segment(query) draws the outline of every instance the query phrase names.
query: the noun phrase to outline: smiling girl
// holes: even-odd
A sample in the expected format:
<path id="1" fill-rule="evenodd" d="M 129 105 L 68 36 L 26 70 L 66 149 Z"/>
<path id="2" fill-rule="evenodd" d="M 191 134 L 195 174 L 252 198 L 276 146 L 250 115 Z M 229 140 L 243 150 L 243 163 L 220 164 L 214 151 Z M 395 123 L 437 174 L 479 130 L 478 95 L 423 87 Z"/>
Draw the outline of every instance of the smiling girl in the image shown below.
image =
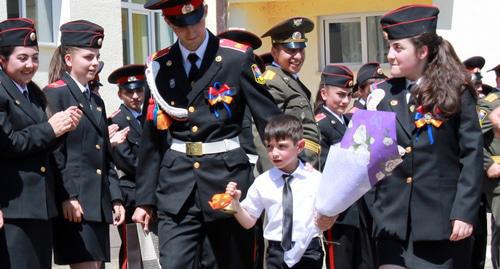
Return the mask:
<path id="1" fill-rule="evenodd" d="M 36 32 L 33 21 L 23 18 L 11 18 L 0 23 L 0 170 L 2 174 L 0 181 L 0 208 L 3 212 L 3 227 L 0 231 L 0 269 L 19 268 L 51 268 L 52 246 L 52 218 L 57 215 L 54 192 L 54 181 L 56 170 L 52 162 L 52 151 L 65 133 L 75 129 L 81 116 L 81 111 L 75 106 L 71 106 L 48 119 L 45 113 L 46 103 L 45 95 L 32 80 L 38 69 L 39 55 Z M 0 229 L 2 225 L 2 214 L 0 214 Z"/>
<path id="2" fill-rule="evenodd" d="M 476 102 L 475 93 L 470 83 L 470 78 L 450 43 L 436 34 L 437 15 L 439 11 L 436 7 L 427 5 L 410 5 L 401 7 L 384 15 L 381 20 L 382 28 L 389 41 L 388 61 L 392 78 L 376 85 L 368 100 L 367 108 L 395 112 L 397 116 L 397 138 L 403 161 L 390 175 L 376 186 L 373 213 L 378 259 L 381 268 L 471 268 L 471 236 L 477 216 L 481 190 L 482 168 L 482 138 L 475 106 Z"/>
<path id="3" fill-rule="evenodd" d="M 64 142 L 55 153 L 58 166 L 62 168 L 62 178 L 58 185 L 57 195 L 62 214 L 55 222 L 54 251 L 54 260 L 56 264 L 70 264 L 72 269 L 87 268 L 100 268 L 102 262 L 110 260 L 109 229 L 108 222 L 119 226 L 124 220 L 124 210 L 120 200 L 122 200 L 116 174 L 109 154 L 110 146 L 104 103 L 102 99 L 90 91 L 88 82 L 94 79 L 99 65 L 99 51 L 104 37 L 103 28 L 91 22 L 81 20 L 69 22 L 61 26 L 61 46 L 56 49 L 51 62 L 49 75 L 51 83 L 45 88 L 51 112 L 59 111 L 74 105 L 80 107 L 84 114 L 78 128 L 68 134 Z"/>

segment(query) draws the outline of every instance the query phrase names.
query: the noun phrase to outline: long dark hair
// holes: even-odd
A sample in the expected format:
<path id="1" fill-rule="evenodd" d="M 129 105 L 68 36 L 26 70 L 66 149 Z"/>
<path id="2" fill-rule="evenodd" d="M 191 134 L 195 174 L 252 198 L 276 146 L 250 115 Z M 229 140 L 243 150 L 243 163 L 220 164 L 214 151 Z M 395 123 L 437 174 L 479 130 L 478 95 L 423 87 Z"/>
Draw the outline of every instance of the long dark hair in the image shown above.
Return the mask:
<path id="1" fill-rule="evenodd" d="M 320 113 L 320 110 L 321 108 L 324 104 L 325 103 L 321 95 L 321 91 L 324 86 L 325 88 L 325 85 L 321 83 L 320 82 L 319 88 L 317 92 L 314 104 L 314 114 L 316 114 Z"/>
<path id="2" fill-rule="evenodd" d="M 62 79 L 63 76 L 65 72 L 71 72 L 70 68 L 66 65 L 65 60 L 64 58 L 66 54 L 69 54 L 73 52 L 76 48 L 77 47 L 73 47 L 60 45 L 55 50 L 50 63 L 49 68 L 49 84 L 61 79 Z"/>
<path id="3" fill-rule="evenodd" d="M 425 33 L 420 35 L 410 38 L 411 41 L 416 48 L 420 49 L 424 46 L 428 46 L 428 56 L 427 65 L 424 71 L 422 80 L 419 84 L 416 89 L 417 102 L 423 106 L 424 111 L 431 112 L 436 115 L 440 115 L 445 118 L 449 118 L 454 114 L 459 111 L 461 103 L 461 96 L 464 91 L 469 90 L 475 97 L 476 95 L 470 80 L 470 76 L 462 64 L 453 47 L 448 41 L 439 36 L 435 33 Z"/>

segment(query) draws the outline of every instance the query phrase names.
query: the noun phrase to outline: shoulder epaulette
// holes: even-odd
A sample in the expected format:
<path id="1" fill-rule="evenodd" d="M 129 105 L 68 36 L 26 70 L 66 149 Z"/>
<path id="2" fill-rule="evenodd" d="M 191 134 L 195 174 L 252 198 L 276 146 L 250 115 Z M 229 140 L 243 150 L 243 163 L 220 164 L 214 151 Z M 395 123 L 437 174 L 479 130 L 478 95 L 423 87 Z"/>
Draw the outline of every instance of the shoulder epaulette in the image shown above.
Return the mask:
<path id="1" fill-rule="evenodd" d="M 317 123 L 318 122 L 327 117 L 326 116 L 324 113 L 319 113 L 315 115 L 315 119 Z"/>
<path id="2" fill-rule="evenodd" d="M 58 80 L 54 82 L 49 84 L 48 86 L 47 84 L 47 88 L 56 88 L 64 86 L 66 86 L 66 82 L 65 84 L 64 80 Z"/>
<path id="3" fill-rule="evenodd" d="M 171 47 L 166 47 L 168 48 L 165 48 L 161 50 L 157 51 L 151 55 L 151 59 L 155 60 L 156 59 L 166 55 L 169 53 Z"/>
<path id="4" fill-rule="evenodd" d="M 484 99 L 484 100 L 488 102 L 492 102 L 499 98 L 498 94 L 496 93 L 491 93 L 487 95 Z"/>
<path id="5" fill-rule="evenodd" d="M 264 80 L 272 80 L 276 75 L 277 74 L 273 71 L 268 69 L 268 70 L 265 71 L 263 75 Z"/>
<path id="6" fill-rule="evenodd" d="M 249 46 L 227 39 L 220 39 L 220 41 L 219 46 L 222 47 L 236 50 L 241 52 L 245 52 L 248 50 Z"/>

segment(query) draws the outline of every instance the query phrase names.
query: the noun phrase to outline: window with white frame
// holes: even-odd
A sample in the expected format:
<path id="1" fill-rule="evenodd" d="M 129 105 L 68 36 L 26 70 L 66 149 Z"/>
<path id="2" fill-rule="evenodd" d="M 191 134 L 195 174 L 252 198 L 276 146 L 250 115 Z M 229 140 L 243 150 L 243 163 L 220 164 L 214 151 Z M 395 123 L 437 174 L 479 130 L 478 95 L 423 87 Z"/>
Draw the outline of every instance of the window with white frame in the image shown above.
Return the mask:
<path id="1" fill-rule="evenodd" d="M 174 35 L 172 30 L 164 21 L 161 12 L 148 10 L 143 7 L 146 0 L 122 0 L 122 32 L 123 58 L 124 64 L 141 64 L 145 62 L 146 57 L 154 52 L 170 45 L 174 42 Z"/>
<path id="2" fill-rule="evenodd" d="M 55 5 L 54 1 L 58 0 L 7 0 L 7 17 L 10 18 L 22 17 L 29 18 L 34 20 L 38 36 L 38 40 L 41 42 L 54 43 L 56 39 L 55 33 L 57 33 L 57 29 L 54 29 L 53 13 L 53 8 Z"/>
<path id="3" fill-rule="evenodd" d="M 331 63 L 340 63 L 353 66 L 358 66 L 366 62 L 375 61 L 382 63 L 388 62 L 386 58 L 388 45 L 383 35 L 380 25 L 380 15 L 358 15 L 354 16 L 346 16 L 324 17 L 320 19 L 321 56 L 322 62 L 321 67 Z"/>

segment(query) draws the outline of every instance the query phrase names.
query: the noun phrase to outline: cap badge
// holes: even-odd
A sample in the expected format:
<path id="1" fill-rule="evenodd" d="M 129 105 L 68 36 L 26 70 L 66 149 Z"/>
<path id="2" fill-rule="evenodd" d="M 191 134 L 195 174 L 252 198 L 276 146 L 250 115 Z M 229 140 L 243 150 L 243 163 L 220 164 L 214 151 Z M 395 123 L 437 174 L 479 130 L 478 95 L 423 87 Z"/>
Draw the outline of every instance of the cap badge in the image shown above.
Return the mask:
<path id="1" fill-rule="evenodd" d="M 383 31 L 383 33 L 384 39 L 388 40 L 389 39 L 388 34 L 387 32 Z"/>
<path id="2" fill-rule="evenodd" d="M 102 40 L 103 42 L 102 38 L 99 38 L 97 41 L 97 45 L 100 46 L 102 46 Z"/>
<path id="3" fill-rule="evenodd" d="M 383 75 L 383 72 L 381 68 L 378 68 L 376 72 L 378 73 L 376 74 Z"/>
<path id="4" fill-rule="evenodd" d="M 193 11 L 194 9 L 193 5 L 191 4 L 187 4 L 183 6 L 181 10 L 182 14 L 187 14 Z"/>
<path id="5" fill-rule="evenodd" d="M 352 87 L 353 85 L 353 81 L 351 80 L 349 80 L 348 85 L 348 87 Z"/>
<path id="6" fill-rule="evenodd" d="M 302 37 L 302 36 L 301 32 L 297 32 L 299 31 L 295 32 L 292 34 L 292 39 L 297 40 L 297 39 L 301 39 Z"/>
<path id="7" fill-rule="evenodd" d="M 34 32 L 32 32 L 29 37 L 31 41 L 35 41 L 36 39 L 36 33 Z"/>
<path id="8" fill-rule="evenodd" d="M 137 81 L 137 77 L 135 76 L 132 76 L 128 77 L 127 81 L 130 82 L 132 82 Z"/>
<path id="9" fill-rule="evenodd" d="M 297 27 L 300 27 L 298 26 L 302 25 L 303 19 L 301 18 L 296 18 L 298 19 L 293 19 L 293 25 Z"/>

